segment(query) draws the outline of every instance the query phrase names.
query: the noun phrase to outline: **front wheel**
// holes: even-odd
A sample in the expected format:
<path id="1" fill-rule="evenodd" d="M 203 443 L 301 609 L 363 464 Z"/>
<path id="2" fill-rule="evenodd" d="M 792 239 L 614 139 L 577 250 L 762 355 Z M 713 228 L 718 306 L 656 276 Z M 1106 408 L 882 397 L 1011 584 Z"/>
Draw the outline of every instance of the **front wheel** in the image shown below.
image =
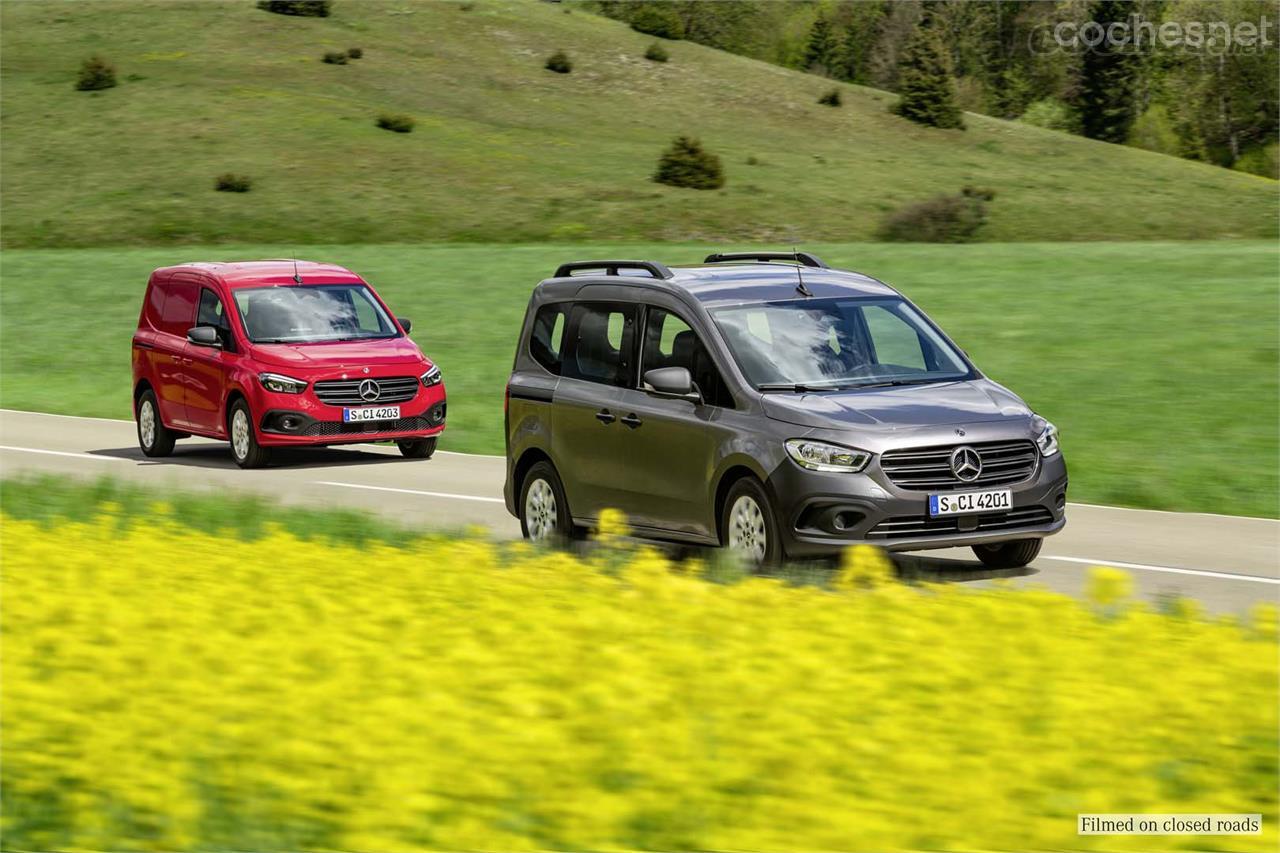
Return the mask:
<path id="1" fill-rule="evenodd" d="M 232 406 L 229 416 L 229 434 L 233 458 L 239 467 L 247 469 L 264 467 L 270 459 L 270 450 L 258 444 L 253 426 L 252 417 L 247 403 L 242 399 L 238 399 Z"/>
<path id="2" fill-rule="evenodd" d="M 139 444 L 144 454 L 149 457 L 165 457 L 172 453 L 177 435 L 165 427 L 160 418 L 156 398 L 152 390 L 146 390 L 139 398 L 136 409 L 136 421 Z"/>
<path id="3" fill-rule="evenodd" d="M 1011 541 L 1000 543 L 975 545 L 971 548 L 984 565 L 997 569 L 1010 569 L 1023 568 L 1032 562 L 1040 552 L 1044 540 L 1036 538 Z"/>
<path id="4" fill-rule="evenodd" d="M 434 454 L 437 444 L 437 440 L 434 436 L 430 438 L 398 441 L 397 444 L 404 457 L 415 459 L 429 459 Z"/>
<path id="5" fill-rule="evenodd" d="M 760 482 L 755 477 L 747 476 L 739 480 L 731 487 L 725 501 L 721 521 L 721 544 L 753 568 L 771 567 L 780 563 L 783 555 L 778 527 L 769 498 Z"/>

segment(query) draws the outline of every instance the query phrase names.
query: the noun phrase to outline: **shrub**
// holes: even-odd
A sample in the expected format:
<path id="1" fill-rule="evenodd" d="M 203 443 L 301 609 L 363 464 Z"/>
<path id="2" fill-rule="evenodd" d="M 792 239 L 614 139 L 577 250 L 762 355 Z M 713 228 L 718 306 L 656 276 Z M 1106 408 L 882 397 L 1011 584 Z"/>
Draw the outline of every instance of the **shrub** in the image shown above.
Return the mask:
<path id="1" fill-rule="evenodd" d="M 987 203 L 994 199 L 995 191 L 989 188 L 965 187 L 958 195 L 940 195 L 930 199 L 905 206 L 887 215 L 881 226 L 878 235 L 881 240 L 895 242 L 971 243 L 987 218 Z"/>
<path id="2" fill-rule="evenodd" d="M 351 59 L 360 60 L 363 56 L 363 50 L 359 47 L 353 47 L 348 49 L 347 56 Z"/>
<path id="3" fill-rule="evenodd" d="M 833 89 L 823 95 L 818 100 L 818 104 L 834 107 L 840 107 L 842 102 L 840 93 L 838 89 Z"/>
<path id="4" fill-rule="evenodd" d="M 745 161 L 746 165 L 755 166 L 762 165 L 762 161 L 758 157 L 754 155 L 749 155 Z"/>
<path id="5" fill-rule="evenodd" d="M 675 40 L 683 39 L 685 32 L 684 24 L 673 4 L 666 2 L 647 2 L 638 7 L 631 15 L 630 24 L 633 29 L 644 34 Z"/>
<path id="6" fill-rule="evenodd" d="M 653 177 L 653 181 L 673 186 L 702 190 L 717 189 L 724 185 L 725 179 L 719 157 L 704 150 L 698 140 L 685 136 L 678 136 L 660 159 L 657 170 Z"/>
<path id="7" fill-rule="evenodd" d="M 415 119 L 406 114 L 394 113 L 381 113 L 377 119 L 376 123 L 377 127 L 399 133 L 408 133 L 412 131 L 416 123 Z"/>
<path id="8" fill-rule="evenodd" d="M 285 15 L 309 17 L 328 17 L 330 13 L 330 0 L 259 0 L 256 8 L 270 12 Z"/>
<path id="9" fill-rule="evenodd" d="M 117 85 L 115 69 L 108 61 L 100 56 L 95 55 L 83 61 L 76 84 L 76 89 L 82 91 L 95 91 L 111 88 Z"/>
<path id="10" fill-rule="evenodd" d="M 1268 145 L 1256 147 L 1245 151 L 1231 167 L 1236 170 L 1274 179 L 1280 178 L 1280 143 L 1273 142 Z"/>
<path id="11" fill-rule="evenodd" d="M 1043 128 L 1073 133 L 1080 133 L 1080 124 L 1078 115 L 1069 105 L 1055 98 L 1045 98 L 1030 104 L 1019 120 L 1024 123 Z"/>
<path id="12" fill-rule="evenodd" d="M 250 178 L 246 175 L 239 175 L 232 173 L 224 173 L 216 178 L 215 183 L 215 191 L 226 192 L 243 193 L 248 192 L 251 188 L 252 183 Z"/>
<path id="13" fill-rule="evenodd" d="M 348 56 L 346 52 L 333 51 L 329 51 L 324 53 L 322 60 L 325 64 L 346 65 L 348 61 Z"/>
<path id="14" fill-rule="evenodd" d="M 663 63 L 668 62 L 669 58 L 668 52 L 659 42 L 654 42 L 649 46 L 644 55 L 645 58 L 652 61 Z"/>
<path id="15" fill-rule="evenodd" d="M 563 50 L 559 50 L 548 57 L 545 63 L 545 68 L 554 72 L 564 74 L 569 74 L 572 70 L 572 62 L 570 58 Z"/>
<path id="16" fill-rule="evenodd" d="M 1187 848 L 1276 851 L 1277 662 L 1275 605 L 1233 618 L 1201 616 L 1186 600 L 1159 612 L 1131 601 L 1131 579 L 1115 570 L 1093 570 L 1085 600 L 1035 588 L 913 587 L 894 581 L 891 566 L 870 548 L 853 548 L 826 590 L 759 577 L 733 581 L 730 567 L 682 570 L 652 550 L 628 551 L 613 524 L 583 556 L 462 538 L 402 539 L 397 546 L 300 539 L 281 526 L 252 541 L 195 531 L 156 504 L 144 519 L 111 508 L 83 523 L 4 518 L 5 847 L 9 849 L 508 850 L 548 849 L 763 850 L 1080 849 L 1075 812 L 1263 812 L 1262 834 L 1183 840 Z M 1107 849 L 1154 849 L 1152 838 L 1117 839 Z"/>

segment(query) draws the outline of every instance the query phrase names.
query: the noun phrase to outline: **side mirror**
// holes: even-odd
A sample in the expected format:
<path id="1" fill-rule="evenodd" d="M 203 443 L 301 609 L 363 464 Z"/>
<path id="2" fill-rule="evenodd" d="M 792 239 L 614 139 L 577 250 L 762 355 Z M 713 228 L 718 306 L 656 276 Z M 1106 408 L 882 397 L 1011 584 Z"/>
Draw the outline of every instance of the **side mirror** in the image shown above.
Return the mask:
<path id="1" fill-rule="evenodd" d="M 216 347 L 221 347 L 222 345 L 218 330 L 212 326 L 197 326 L 188 330 L 187 339 L 190 343 L 201 346 Z"/>
<path id="2" fill-rule="evenodd" d="M 405 318 L 396 318 L 406 334 L 410 333 L 412 329 L 412 320 Z"/>
<path id="3" fill-rule="evenodd" d="M 702 396 L 693 381 L 689 369 L 682 367 L 669 367 L 650 370 L 643 375 L 646 391 L 662 396 L 675 397 L 698 403 L 702 403 Z"/>

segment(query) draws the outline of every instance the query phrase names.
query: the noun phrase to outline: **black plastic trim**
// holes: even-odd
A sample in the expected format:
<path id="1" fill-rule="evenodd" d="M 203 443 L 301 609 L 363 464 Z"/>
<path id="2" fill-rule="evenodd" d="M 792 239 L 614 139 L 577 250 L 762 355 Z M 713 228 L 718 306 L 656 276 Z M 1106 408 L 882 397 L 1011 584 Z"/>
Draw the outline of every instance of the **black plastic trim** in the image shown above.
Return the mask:
<path id="1" fill-rule="evenodd" d="M 703 262 L 707 264 L 746 261 L 790 261 L 807 267 L 818 268 L 828 268 L 828 265 L 815 255 L 805 252 L 742 252 L 740 253 L 714 253 L 707 256 Z"/>
<path id="2" fill-rule="evenodd" d="M 570 276 L 576 271 L 585 270 L 604 269 L 607 275 L 614 276 L 620 275 L 619 269 L 642 269 L 650 273 L 654 278 L 663 279 L 673 279 L 673 274 L 669 268 L 662 264 L 654 261 L 638 260 L 589 260 L 565 263 L 558 267 L 553 277 L 557 278 Z"/>

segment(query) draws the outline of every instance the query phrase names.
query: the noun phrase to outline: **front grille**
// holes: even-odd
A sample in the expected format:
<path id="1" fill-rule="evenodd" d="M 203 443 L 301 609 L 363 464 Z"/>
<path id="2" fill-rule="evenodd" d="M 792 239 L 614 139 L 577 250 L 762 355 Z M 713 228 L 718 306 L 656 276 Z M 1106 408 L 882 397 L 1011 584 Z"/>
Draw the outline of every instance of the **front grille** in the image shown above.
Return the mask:
<path id="1" fill-rule="evenodd" d="M 434 423 L 427 417 L 407 417 L 394 420 L 349 423 L 338 421 L 315 421 L 308 425 L 303 434 L 315 437 L 324 437 L 402 432 L 427 430 L 437 426 L 439 422 Z"/>
<path id="2" fill-rule="evenodd" d="M 419 386 L 419 379 L 415 377 L 366 377 L 360 379 L 319 381 L 314 384 L 315 395 L 324 403 L 337 406 L 382 405 L 410 401 L 416 396 Z M 362 398 L 359 386 L 370 379 L 378 385 L 380 393 L 376 399 L 370 400 Z"/>
<path id="3" fill-rule="evenodd" d="M 976 533 L 995 532 L 1025 527 L 1038 526 L 1053 522 L 1053 515 L 1047 508 L 1037 505 L 1003 512 L 979 514 L 975 516 L 950 516 L 934 518 L 927 515 L 893 517 L 879 523 L 867 534 L 867 538 L 892 539 L 950 535 L 960 533 Z"/>
<path id="4" fill-rule="evenodd" d="M 1035 473 L 1038 449 L 1033 442 L 1024 440 L 1012 441 L 986 442 L 887 451 L 881 456 L 880 466 L 891 482 L 904 489 L 924 491 L 942 491 L 1010 485 L 1028 479 Z M 981 474 L 973 481 L 964 481 L 955 476 L 950 465 L 951 454 L 959 447 L 970 447 L 977 452 L 982 462 Z"/>

